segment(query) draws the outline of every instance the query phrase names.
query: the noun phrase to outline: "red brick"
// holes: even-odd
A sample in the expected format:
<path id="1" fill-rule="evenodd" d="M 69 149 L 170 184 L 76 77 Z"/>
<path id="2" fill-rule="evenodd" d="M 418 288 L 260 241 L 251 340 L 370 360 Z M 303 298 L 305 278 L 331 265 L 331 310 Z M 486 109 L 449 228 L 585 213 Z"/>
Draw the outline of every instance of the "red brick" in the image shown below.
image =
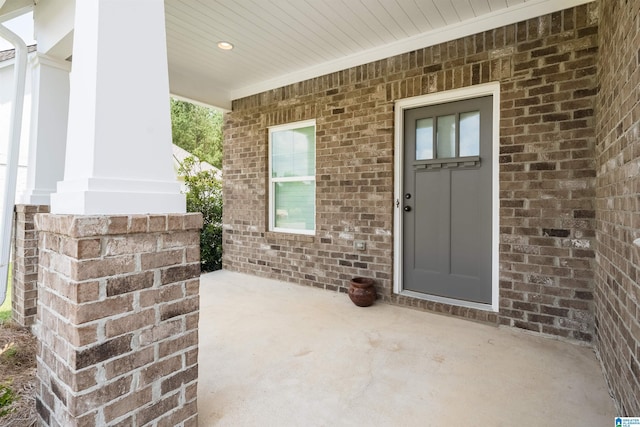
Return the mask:
<path id="1" fill-rule="evenodd" d="M 575 28 L 575 15 L 588 16 L 589 6 L 583 5 L 564 13 L 549 15 L 492 31 L 498 39 L 481 34 L 431 48 L 423 64 L 406 60 L 411 54 L 388 59 L 405 73 L 383 73 L 376 78 L 360 75 L 358 89 L 382 85 L 387 96 L 364 102 L 350 80 L 340 81 L 337 74 L 234 101 L 232 112 L 225 117 L 224 268 L 329 289 L 345 289 L 340 279 L 360 274 L 365 264 L 371 277 L 380 277 L 380 293 L 397 303 L 474 318 L 476 313 L 394 295 L 392 279 L 393 259 L 393 118 L 389 115 L 385 127 L 366 127 L 366 138 L 352 123 L 352 111 L 373 115 L 373 111 L 392 111 L 393 100 L 482 82 L 497 65 L 488 61 L 499 58 L 507 62 L 514 72 L 490 74 L 501 83 L 500 153 L 501 227 L 522 240 L 500 246 L 502 288 L 522 289 L 505 298 L 516 304 L 530 304 L 529 294 L 552 307 L 556 292 L 571 299 L 573 288 L 561 289 L 559 279 L 578 280 L 581 288 L 594 285 L 588 269 L 581 267 L 575 278 L 572 264 L 561 265 L 561 259 L 592 254 L 592 250 L 562 247 L 557 229 L 586 241 L 593 238 L 595 225 L 589 218 L 575 218 L 576 213 L 593 209 L 582 202 L 593 200 L 593 182 L 585 179 L 595 176 L 594 127 L 589 111 L 594 110 L 597 85 L 593 73 L 576 75 L 575 70 L 594 69 L 597 59 L 597 42 L 592 29 L 580 34 L 565 31 Z M 323 235 L 299 239 L 267 230 L 267 126 L 287 123 L 294 116 L 299 120 L 316 118 L 317 136 L 316 227 Z M 341 238 L 341 232 L 358 229 L 360 238 L 381 249 L 374 263 L 353 258 L 352 240 Z M 557 316 L 582 319 L 575 327 L 591 330 L 594 324 L 579 302 L 572 308 L 558 306 Z M 520 323 L 506 322 L 522 328 L 529 321 L 536 323 L 531 329 L 541 331 L 539 322 L 548 318 L 525 319 L 519 310 L 501 311 L 500 316 L 512 317 Z M 365 145 L 375 137 L 377 152 L 354 148 L 357 140 Z M 548 285 L 523 283 L 523 273 L 531 273 Z M 355 200 L 358 212 L 367 212 L 368 218 L 364 219 L 344 200 Z M 336 82 L 328 91 L 321 83 L 334 77 Z M 414 87 L 411 77 L 422 74 L 424 78 Z M 570 329 L 556 328 L 564 336 L 571 335 Z M 374 183 L 373 172 L 386 174 Z M 586 150 L 574 158 L 570 150 Z M 375 192 L 376 200 L 365 197 Z M 292 102 L 284 107 L 283 100 Z"/>
<path id="2" fill-rule="evenodd" d="M 41 246 L 41 262 L 38 275 L 25 269 L 33 278 L 40 277 L 39 333 L 43 339 L 39 347 L 38 368 L 39 391 L 37 410 L 42 420 L 52 425 L 89 426 L 99 422 L 111 425 L 130 425 L 143 419 L 159 424 L 170 422 L 191 424 L 197 415 L 196 398 L 179 399 L 180 393 L 171 392 L 187 381 L 196 385 L 198 335 L 192 319 L 198 319 L 198 277 L 192 278 L 194 265 L 199 270 L 199 262 L 190 262 L 183 268 L 186 247 L 180 245 L 188 242 L 190 249 L 198 250 L 197 231 L 183 232 L 185 218 L 171 214 L 171 226 L 178 230 L 167 230 L 166 216 L 155 216 L 150 227 L 159 231 L 149 232 L 148 216 L 80 217 L 70 215 L 42 216 L 39 220 L 44 226 L 37 241 Z M 154 288 L 155 276 L 162 277 L 159 268 L 169 262 L 165 277 L 181 281 Z M 164 388 L 170 399 L 152 405 L 154 390 L 160 392 Z M 162 251 L 158 242 L 171 244 L 173 249 Z M 162 321 L 160 317 L 169 318 L 176 317 L 177 321 Z M 140 381 L 146 381 L 147 387 L 140 389 Z"/>
<path id="3" fill-rule="evenodd" d="M 109 423 L 125 414 L 135 412 L 138 408 L 142 408 L 152 401 L 152 387 L 147 387 L 124 396 L 119 400 L 111 404 L 104 408 L 105 421 Z"/>
<path id="4" fill-rule="evenodd" d="M 632 243 L 640 224 L 628 221 L 638 213 L 637 195 L 640 190 L 640 176 L 636 166 L 640 153 L 640 141 L 638 137 L 640 93 L 637 89 L 640 85 L 640 29 L 637 24 L 640 8 L 640 2 L 610 2 L 600 1 L 597 5 L 600 20 L 598 76 L 600 87 L 595 117 L 597 134 L 595 217 L 598 223 L 595 265 L 596 286 L 593 295 L 590 289 L 575 289 L 575 297 L 586 305 L 594 304 L 598 325 L 595 331 L 596 346 L 605 370 L 605 375 L 613 396 L 622 412 L 630 415 L 640 412 L 640 384 L 638 380 L 640 373 L 636 358 L 640 356 L 640 331 L 638 314 L 640 310 L 640 290 L 638 286 L 640 267 L 639 248 Z M 585 26 L 581 34 L 593 33 L 596 29 L 587 22 L 591 13 L 582 12 L 581 19 Z M 584 218 L 593 217 L 593 210 L 588 210 L 577 214 Z M 572 260 L 581 263 L 580 268 L 589 268 L 588 260 Z M 576 105 L 575 109 L 589 111 L 590 106 Z M 588 64 L 578 63 L 580 68 L 589 68 Z M 583 57 L 575 62 L 583 62 Z"/>

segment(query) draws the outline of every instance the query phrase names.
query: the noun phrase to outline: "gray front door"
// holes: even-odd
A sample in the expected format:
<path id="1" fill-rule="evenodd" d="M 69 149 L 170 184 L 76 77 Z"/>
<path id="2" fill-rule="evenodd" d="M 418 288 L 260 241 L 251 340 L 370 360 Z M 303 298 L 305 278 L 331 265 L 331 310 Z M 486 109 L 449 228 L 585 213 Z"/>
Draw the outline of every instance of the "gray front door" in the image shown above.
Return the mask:
<path id="1" fill-rule="evenodd" d="M 492 96 L 405 110 L 404 125 L 403 242 L 403 289 L 443 297 L 480 303 L 492 304 L 492 294 Z"/>

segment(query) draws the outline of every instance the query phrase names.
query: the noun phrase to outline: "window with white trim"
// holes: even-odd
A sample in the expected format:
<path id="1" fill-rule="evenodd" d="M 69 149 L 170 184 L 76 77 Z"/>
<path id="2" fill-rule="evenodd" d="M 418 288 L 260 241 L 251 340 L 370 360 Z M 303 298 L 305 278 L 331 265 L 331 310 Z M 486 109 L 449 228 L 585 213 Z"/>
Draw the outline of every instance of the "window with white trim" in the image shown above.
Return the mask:
<path id="1" fill-rule="evenodd" d="M 269 219 L 271 231 L 314 235 L 315 231 L 315 137 L 316 131 L 315 120 L 311 120 L 284 125 L 269 127 Z"/>

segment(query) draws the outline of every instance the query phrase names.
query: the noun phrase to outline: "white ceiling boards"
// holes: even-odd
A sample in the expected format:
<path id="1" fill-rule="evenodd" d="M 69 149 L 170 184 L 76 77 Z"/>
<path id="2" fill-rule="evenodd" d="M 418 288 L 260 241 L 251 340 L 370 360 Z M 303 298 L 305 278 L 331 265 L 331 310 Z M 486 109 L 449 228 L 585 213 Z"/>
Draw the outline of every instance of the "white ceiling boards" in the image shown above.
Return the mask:
<path id="1" fill-rule="evenodd" d="M 588 2 L 588 0 L 201 0 L 165 0 L 167 39 L 171 85 L 174 94 L 229 109 L 231 100 L 416 49 Z M 220 50 L 217 45 L 221 40 L 233 44 L 233 50 Z"/>

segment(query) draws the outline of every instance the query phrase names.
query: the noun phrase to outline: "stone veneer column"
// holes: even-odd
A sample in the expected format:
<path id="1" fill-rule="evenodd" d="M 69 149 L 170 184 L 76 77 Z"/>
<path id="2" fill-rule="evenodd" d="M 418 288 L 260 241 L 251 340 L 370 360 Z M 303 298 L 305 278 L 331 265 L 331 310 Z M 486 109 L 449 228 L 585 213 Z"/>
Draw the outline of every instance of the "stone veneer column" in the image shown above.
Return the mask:
<path id="1" fill-rule="evenodd" d="M 41 342 L 37 358 L 39 387 L 36 405 L 41 425 L 66 426 L 140 425 L 197 426 L 197 404 L 199 289 L 200 260 L 199 255 L 199 230 L 203 224 L 201 214 L 88 216 L 42 214 L 36 216 L 40 250 L 39 299 L 36 332 Z"/>
<path id="2" fill-rule="evenodd" d="M 25 327 L 30 327 L 35 323 L 36 317 L 37 293 L 38 251 L 38 239 L 34 224 L 34 216 L 38 213 L 49 213 L 49 205 L 16 205 L 16 217 L 12 282 L 12 316 L 15 323 Z"/>

